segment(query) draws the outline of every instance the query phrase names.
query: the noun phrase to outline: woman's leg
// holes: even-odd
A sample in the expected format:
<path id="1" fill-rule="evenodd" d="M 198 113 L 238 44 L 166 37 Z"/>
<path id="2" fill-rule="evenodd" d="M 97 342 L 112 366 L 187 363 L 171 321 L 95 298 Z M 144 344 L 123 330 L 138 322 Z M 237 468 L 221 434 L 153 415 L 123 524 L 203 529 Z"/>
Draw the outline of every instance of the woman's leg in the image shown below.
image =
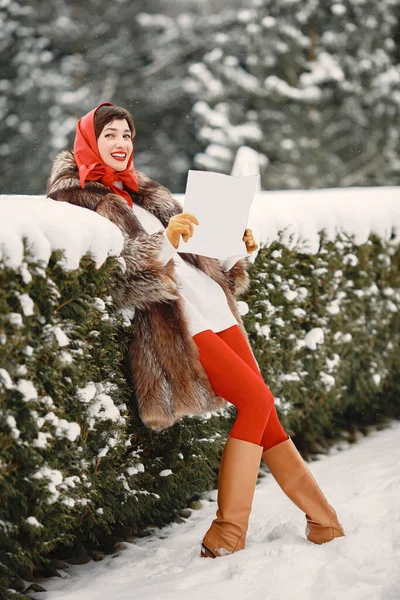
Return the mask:
<path id="1" fill-rule="evenodd" d="M 330 505 L 306 465 L 292 441 L 281 426 L 275 407 L 273 407 L 263 434 L 261 442 L 264 449 L 263 456 L 264 461 L 284 493 L 306 514 L 307 525 L 306 534 L 308 540 L 317 544 L 323 544 L 344 535 L 343 529 L 339 522 L 335 511 Z M 250 347 L 239 328 L 235 326 L 220 332 L 218 336 L 244 360 L 255 373 L 261 374 Z"/>
<path id="2" fill-rule="evenodd" d="M 261 442 L 264 449 L 263 458 L 273 476 L 289 499 L 297 505 L 306 515 L 307 526 L 306 535 L 308 540 L 318 544 L 326 543 L 345 534 L 339 522 L 335 511 L 329 504 L 292 441 L 282 428 L 275 407 L 272 408 Z M 222 339 L 261 377 L 258 367 L 248 343 L 237 326 L 235 326 L 216 334 Z"/>
<path id="3" fill-rule="evenodd" d="M 306 535 L 309 541 L 319 544 L 325 543 L 344 535 L 343 529 L 339 522 L 335 511 L 330 505 L 303 460 L 292 441 L 282 428 L 275 407 L 272 408 L 261 442 L 264 449 L 263 458 L 273 476 L 289 499 L 297 505 L 306 515 L 307 526 Z M 248 343 L 237 326 L 235 326 L 216 334 L 222 339 L 261 377 L 258 367 Z"/>
<path id="4" fill-rule="evenodd" d="M 217 333 L 218 337 L 224 341 L 257 375 L 262 378 L 258 366 L 251 349 L 247 341 L 237 325 L 230 328 Z M 264 451 L 290 438 L 283 429 L 274 405 L 272 408 L 260 442 L 263 447 Z"/>
<path id="5" fill-rule="evenodd" d="M 237 416 L 231 432 L 230 437 L 260 445 L 273 405 L 274 400 L 270 391 L 258 373 L 251 367 L 218 335 L 208 329 L 194 336 L 194 340 L 199 350 L 200 361 L 210 381 L 211 386 L 215 393 L 219 395 L 235 406 L 237 410 Z"/>
<path id="6" fill-rule="evenodd" d="M 217 557 L 244 549 L 250 513 L 263 449 L 260 442 L 273 402 L 273 398 L 261 378 L 222 340 L 214 333 L 208 330 L 193 337 L 198 348 L 200 360 L 213 388 L 216 393 L 236 406 L 237 416 L 221 457 L 218 484 L 218 507 L 216 517 L 203 539 L 202 557 Z"/>

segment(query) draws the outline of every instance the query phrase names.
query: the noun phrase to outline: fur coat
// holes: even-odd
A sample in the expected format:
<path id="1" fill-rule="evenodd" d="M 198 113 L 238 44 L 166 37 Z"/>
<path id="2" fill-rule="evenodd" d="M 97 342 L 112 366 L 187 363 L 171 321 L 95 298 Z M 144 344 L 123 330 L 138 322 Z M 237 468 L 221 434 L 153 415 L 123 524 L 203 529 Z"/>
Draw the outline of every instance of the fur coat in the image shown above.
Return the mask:
<path id="1" fill-rule="evenodd" d="M 134 309 L 132 341 L 129 352 L 129 364 L 132 381 L 137 399 L 140 417 L 145 424 L 155 430 L 161 430 L 173 424 L 183 415 L 198 415 L 226 405 L 223 399 L 215 395 L 199 360 L 197 348 L 189 332 L 183 311 L 182 302 L 175 277 L 173 259 L 164 266 L 157 260 L 164 236 L 161 232 L 149 235 L 143 228 L 125 200 L 98 181 L 87 181 L 83 190 L 80 185 L 78 171 L 72 151 L 63 151 L 55 158 L 47 188 L 47 195 L 57 201 L 65 201 L 92 210 L 109 219 L 121 229 L 124 237 L 124 245 L 121 255 L 126 263 L 126 270 L 116 275 L 116 284 L 112 294 L 118 307 Z M 237 307 L 235 297 L 245 291 L 249 285 L 245 259 L 240 260 L 229 272 L 223 272 L 219 260 L 183 253 L 181 258 L 195 265 L 218 283 L 224 290 L 231 310 L 244 334 L 247 338 Z M 166 228 L 171 217 L 182 212 L 182 208 L 167 189 L 138 171 L 139 183 L 139 192 L 130 192 L 133 201 L 156 216 Z"/>

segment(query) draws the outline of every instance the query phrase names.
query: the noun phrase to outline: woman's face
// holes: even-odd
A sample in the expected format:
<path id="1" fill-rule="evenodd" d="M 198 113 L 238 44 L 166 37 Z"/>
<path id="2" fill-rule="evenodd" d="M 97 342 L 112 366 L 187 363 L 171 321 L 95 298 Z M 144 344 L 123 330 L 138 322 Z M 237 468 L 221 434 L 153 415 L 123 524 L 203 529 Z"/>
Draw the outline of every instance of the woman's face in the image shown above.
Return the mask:
<path id="1" fill-rule="evenodd" d="M 99 153 L 102 160 L 105 164 L 111 167 L 116 171 L 122 171 L 126 169 L 130 157 L 133 149 L 132 135 L 128 123 L 125 119 L 115 119 L 104 127 L 98 138 L 97 143 Z"/>

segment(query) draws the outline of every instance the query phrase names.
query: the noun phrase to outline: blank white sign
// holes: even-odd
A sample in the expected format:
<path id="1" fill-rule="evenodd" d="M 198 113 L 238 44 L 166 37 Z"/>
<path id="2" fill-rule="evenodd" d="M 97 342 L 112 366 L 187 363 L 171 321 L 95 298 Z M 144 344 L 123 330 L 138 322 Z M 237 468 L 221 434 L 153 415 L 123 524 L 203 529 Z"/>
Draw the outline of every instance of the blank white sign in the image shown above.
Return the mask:
<path id="1" fill-rule="evenodd" d="M 233 256 L 243 256 L 247 254 L 245 244 L 242 240 L 247 224 L 250 210 L 259 179 L 259 175 L 240 177 L 211 172 L 190 170 L 188 174 L 183 210 L 196 216 L 199 221 L 199 226 L 194 225 L 194 234 L 186 243 L 181 239 L 177 252 L 187 252 L 223 260 Z"/>

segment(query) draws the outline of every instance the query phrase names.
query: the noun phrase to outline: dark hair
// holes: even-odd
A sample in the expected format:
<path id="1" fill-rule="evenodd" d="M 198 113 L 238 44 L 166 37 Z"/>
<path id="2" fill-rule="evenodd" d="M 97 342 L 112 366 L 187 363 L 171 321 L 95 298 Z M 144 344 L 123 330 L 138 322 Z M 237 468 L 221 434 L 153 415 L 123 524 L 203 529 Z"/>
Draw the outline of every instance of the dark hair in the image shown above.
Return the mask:
<path id="1" fill-rule="evenodd" d="M 121 107 L 115 106 L 100 106 L 96 112 L 94 118 L 94 127 L 95 131 L 96 139 L 98 139 L 105 126 L 115 120 L 121 120 L 126 119 L 133 138 L 136 133 L 133 117 L 130 112 L 125 109 Z"/>

